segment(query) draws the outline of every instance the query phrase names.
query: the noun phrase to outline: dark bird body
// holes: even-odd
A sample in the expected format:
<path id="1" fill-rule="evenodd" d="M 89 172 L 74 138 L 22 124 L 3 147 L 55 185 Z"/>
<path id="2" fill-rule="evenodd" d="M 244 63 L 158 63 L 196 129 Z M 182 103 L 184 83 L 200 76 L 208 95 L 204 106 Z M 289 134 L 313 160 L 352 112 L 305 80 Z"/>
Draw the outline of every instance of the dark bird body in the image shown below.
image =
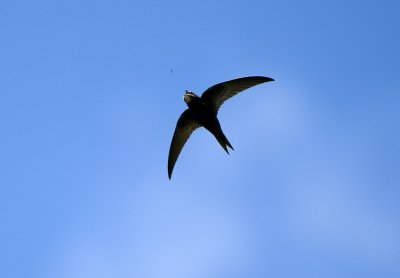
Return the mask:
<path id="1" fill-rule="evenodd" d="M 187 103 L 189 109 L 190 117 L 213 134 L 218 141 L 227 153 L 229 153 L 226 146 L 229 146 L 233 151 L 233 148 L 226 137 L 223 133 L 218 119 L 217 117 L 217 113 L 210 108 L 202 99 L 193 93 L 187 91 L 184 97 L 191 99 Z"/>
<path id="2" fill-rule="evenodd" d="M 273 80 L 271 78 L 259 76 L 251 76 L 232 80 L 217 84 L 207 89 L 200 97 L 190 91 L 186 91 L 184 95 L 184 100 L 189 107 L 183 112 L 178 120 L 169 151 L 168 164 L 168 175 L 171 179 L 172 172 L 177 159 L 184 145 L 194 130 L 202 126 L 212 133 L 224 150 L 229 154 L 227 146 L 233 150 L 232 146 L 222 131 L 219 121 L 217 117 L 218 111 L 223 102 L 240 92 L 256 85 Z"/>

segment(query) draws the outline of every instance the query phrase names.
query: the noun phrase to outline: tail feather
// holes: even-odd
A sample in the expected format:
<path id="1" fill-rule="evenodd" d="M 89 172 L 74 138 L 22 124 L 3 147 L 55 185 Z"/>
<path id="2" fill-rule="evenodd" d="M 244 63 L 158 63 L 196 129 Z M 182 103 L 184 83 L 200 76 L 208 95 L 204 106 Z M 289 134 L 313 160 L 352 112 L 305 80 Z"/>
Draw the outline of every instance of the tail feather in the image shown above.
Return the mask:
<path id="1" fill-rule="evenodd" d="M 227 146 L 231 149 L 234 150 L 232 146 L 224 134 L 222 133 L 221 135 L 217 136 L 216 137 L 216 138 L 219 143 L 228 154 L 229 154 L 229 152 Z"/>
<path id="2" fill-rule="evenodd" d="M 234 149 L 226 137 L 224 135 L 226 142 L 226 146 L 227 144 L 229 148 L 233 150 L 234 150 Z"/>

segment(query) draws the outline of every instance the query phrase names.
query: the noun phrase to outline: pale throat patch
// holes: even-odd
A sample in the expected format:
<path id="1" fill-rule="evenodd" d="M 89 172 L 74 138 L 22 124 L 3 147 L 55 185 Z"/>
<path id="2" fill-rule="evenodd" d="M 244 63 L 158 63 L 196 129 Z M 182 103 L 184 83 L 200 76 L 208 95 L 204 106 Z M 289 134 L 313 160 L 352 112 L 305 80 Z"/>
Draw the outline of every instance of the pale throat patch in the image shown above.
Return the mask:
<path id="1" fill-rule="evenodd" d="M 184 101 L 187 103 L 191 102 L 192 98 L 191 96 L 185 94 L 183 97 Z"/>

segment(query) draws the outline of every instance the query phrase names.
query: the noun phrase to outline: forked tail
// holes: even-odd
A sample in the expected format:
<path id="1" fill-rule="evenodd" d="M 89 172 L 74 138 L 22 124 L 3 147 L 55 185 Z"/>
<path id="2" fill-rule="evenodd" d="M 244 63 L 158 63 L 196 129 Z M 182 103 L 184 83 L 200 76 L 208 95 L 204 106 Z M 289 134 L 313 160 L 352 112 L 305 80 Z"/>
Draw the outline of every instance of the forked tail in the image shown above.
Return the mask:
<path id="1" fill-rule="evenodd" d="M 234 148 L 232 146 L 229 141 L 223 133 L 222 132 L 219 136 L 215 136 L 219 143 L 228 154 L 229 154 L 227 147 L 227 145 L 230 149 L 234 150 Z"/>

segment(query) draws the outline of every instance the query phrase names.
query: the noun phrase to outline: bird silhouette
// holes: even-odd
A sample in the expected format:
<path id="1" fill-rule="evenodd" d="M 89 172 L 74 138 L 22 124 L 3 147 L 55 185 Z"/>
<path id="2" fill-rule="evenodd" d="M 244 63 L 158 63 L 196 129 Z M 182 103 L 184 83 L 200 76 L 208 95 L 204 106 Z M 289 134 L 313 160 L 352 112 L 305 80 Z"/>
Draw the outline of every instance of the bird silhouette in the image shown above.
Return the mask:
<path id="1" fill-rule="evenodd" d="M 254 86 L 265 82 L 274 81 L 272 78 L 260 76 L 251 76 L 234 79 L 214 85 L 209 88 L 199 97 L 195 93 L 186 90 L 183 98 L 188 107 L 181 115 L 178 120 L 173 136 L 170 147 L 168 159 L 168 175 L 171 180 L 172 172 L 179 155 L 185 144 L 194 130 L 200 127 L 204 127 L 214 136 L 225 151 L 229 154 L 227 146 L 234 151 L 232 146 L 222 131 L 219 121 L 217 117 L 218 111 L 221 106 L 226 100 L 247 89 Z"/>

